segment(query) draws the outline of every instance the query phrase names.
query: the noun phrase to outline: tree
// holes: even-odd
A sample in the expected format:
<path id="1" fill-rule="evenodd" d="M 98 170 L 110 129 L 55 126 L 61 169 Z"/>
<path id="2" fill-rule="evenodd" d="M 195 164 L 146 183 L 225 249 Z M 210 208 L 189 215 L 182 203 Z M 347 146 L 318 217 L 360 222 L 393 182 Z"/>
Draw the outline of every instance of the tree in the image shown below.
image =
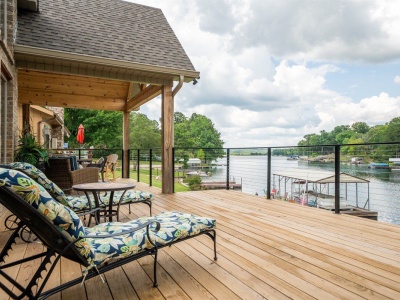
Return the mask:
<path id="1" fill-rule="evenodd" d="M 72 135 L 68 138 L 64 138 L 66 142 L 68 142 L 70 147 L 78 147 L 79 145 L 76 140 L 77 133 L 79 124 L 83 124 L 85 128 L 84 146 L 88 148 L 92 145 L 99 148 L 105 146 L 108 148 L 122 148 L 122 118 L 123 120 L 122 112 L 113 111 L 93 110 L 73 109 L 65 108 L 64 122 L 66 126 L 70 131 Z"/>
<path id="2" fill-rule="evenodd" d="M 193 113 L 190 118 L 186 118 L 182 113 L 176 112 L 174 116 L 175 124 L 174 136 L 175 140 L 175 148 L 192 148 L 203 149 L 205 163 L 206 161 L 215 159 L 224 155 L 224 151 L 222 150 L 224 142 L 221 139 L 221 134 L 216 130 L 212 121 L 203 115 Z M 183 150 L 177 150 L 176 155 L 181 158 L 186 159 L 192 155 L 199 154 L 190 149 L 188 154 Z"/>
<path id="3" fill-rule="evenodd" d="M 130 119 L 130 148 L 136 149 L 140 149 L 161 148 L 161 132 L 159 124 L 156 120 L 151 120 L 145 115 L 141 113 L 136 112 L 132 112 Z"/>
<path id="4" fill-rule="evenodd" d="M 370 128 L 365 122 L 356 122 L 351 125 L 351 129 L 358 133 L 364 134 L 368 132 Z"/>
<path id="5" fill-rule="evenodd" d="M 400 140 L 400 117 L 398 117 L 393 119 L 388 123 L 386 125 L 385 132 L 383 136 L 384 136 L 384 142 L 399 142 Z"/>

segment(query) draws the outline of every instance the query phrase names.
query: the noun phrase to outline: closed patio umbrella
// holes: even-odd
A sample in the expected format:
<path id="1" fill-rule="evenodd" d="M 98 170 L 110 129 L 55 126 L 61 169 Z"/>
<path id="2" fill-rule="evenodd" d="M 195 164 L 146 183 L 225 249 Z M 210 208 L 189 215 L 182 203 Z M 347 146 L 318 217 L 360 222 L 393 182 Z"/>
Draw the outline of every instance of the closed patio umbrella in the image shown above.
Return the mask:
<path id="1" fill-rule="evenodd" d="M 84 140 L 84 127 L 81 123 L 78 128 L 77 140 L 79 144 L 83 144 Z"/>

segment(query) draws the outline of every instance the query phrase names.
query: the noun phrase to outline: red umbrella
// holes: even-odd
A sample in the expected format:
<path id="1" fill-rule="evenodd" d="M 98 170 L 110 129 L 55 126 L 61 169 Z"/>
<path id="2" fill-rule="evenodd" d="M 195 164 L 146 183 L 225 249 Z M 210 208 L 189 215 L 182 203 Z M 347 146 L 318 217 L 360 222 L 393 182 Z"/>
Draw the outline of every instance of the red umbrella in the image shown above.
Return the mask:
<path id="1" fill-rule="evenodd" d="M 81 123 L 78 128 L 77 140 L 79 144 L 83 144 L 84 140 L 84 127 Z"/>

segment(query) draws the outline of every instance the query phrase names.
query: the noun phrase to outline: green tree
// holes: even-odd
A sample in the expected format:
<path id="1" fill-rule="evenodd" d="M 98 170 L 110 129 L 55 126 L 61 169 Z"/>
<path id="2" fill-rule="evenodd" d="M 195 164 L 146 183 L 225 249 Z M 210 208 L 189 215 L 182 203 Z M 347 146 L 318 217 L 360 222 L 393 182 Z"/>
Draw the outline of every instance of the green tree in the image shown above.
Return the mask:
<path id="1" fill-rule="evenodd" d="M 79 125 L 83 123 L 85 130 L 84 145 L 88 148 L 92 145 L 96 147 L 100 147 L 107 146 L 107 148 L 122 148 L 122 121 L 123 117 L 122 112 L 97 110 L 70 109 L 66 108 L 65 111 L 64 120 L 66 127 L 70 130 L 71 134 L 70 138 L 65 138 L 65 141 L 69 143 L 70 148 L 80 146 L 76 140 Z"/>
<path id="2" fill-rule="evenodd" d="M 336 144 L 342 145 L 340 144 L 346 144 L 346 140 L 347 142 L 350 138 L 355 137 L 355 132 L 352 130 L 345 130 L 347 131 L 343 131 L 337 135 L 336 136 L 335 138 Z"/>
<path id="3" fill-rule="evenodd" d="M 370 128 L 367 124 L 368 123 L 362 122 L 356 122 L 351 125 L 351 129 L 358 133 L 364 134 L 368 132 Z"/>
<path id="4" fill-rule="evenodd" d="M 132 112 L 130 118 L 130 148 L 136 149 L 140 149 L 161 148 L 161 132 L 159 124 L 156 120 L 151 120 L 145 115 L 141 113 L 136 112 Z"/>
<path id="5" fill-rule="evenodd" d="M 190 118 L 186 118 L 182 113 L 176 112 L 174 116 L 175 124 L 174 134 L 175 142 L 175 147 L 180 148 L 196 148 L 203 149 L 205 162 L 224 156 L 224 151 L 222 150 L 224 142 L 221 139 L 221 134 L 216 130 L 212 121 L 203 115 L 193 113 Z M 180 158 L 187 159 L 192 155 L 197 155 L 197 151 L 195 154 L 191 149 L 188 154 L 186 150 L 177 150 L 176 155 Z M 209 147 L 211 149 L 204 150 Z"/>
<path id="6" fill-rule="evenodd" d="M 399 142 L 400 140 L 400 117 L 398 117 L 393 119 L 388 123 L 386 125 L 384 136 L 384 142 Z"/>

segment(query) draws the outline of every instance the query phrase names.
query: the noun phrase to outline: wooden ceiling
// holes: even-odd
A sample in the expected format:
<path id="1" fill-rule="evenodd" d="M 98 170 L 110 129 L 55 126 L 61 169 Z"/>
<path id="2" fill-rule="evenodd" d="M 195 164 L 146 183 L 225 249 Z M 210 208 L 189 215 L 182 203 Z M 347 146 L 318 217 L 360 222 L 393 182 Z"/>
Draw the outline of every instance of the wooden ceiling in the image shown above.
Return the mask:
<path id="1" fill-rule="evenodd" d="M 143 104 L 161 94 L 161 85 L 146 85 L 134 82 L 106 79 L 84 76 L 56 73 L 41 71 L 22 69 L 18 69 L 18 93 L 19 103 L 24 104 L 70 108 L 75 108 L 97 110 L 126 111 L 136 110 Z"/>

